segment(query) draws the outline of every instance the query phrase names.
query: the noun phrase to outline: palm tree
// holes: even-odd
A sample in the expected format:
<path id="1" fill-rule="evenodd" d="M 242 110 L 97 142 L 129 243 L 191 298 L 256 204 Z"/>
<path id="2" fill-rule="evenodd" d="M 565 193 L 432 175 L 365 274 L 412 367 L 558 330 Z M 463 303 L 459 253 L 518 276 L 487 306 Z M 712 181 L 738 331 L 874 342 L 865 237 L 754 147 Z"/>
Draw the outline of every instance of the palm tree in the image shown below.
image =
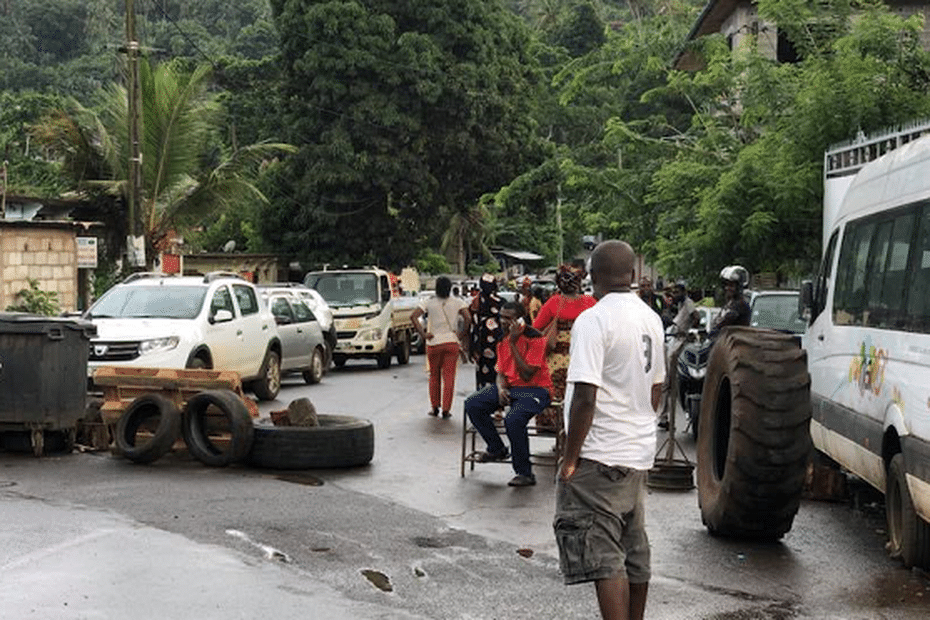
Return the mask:
<path id="1" fill-rule="evenodd" d="M 492 218 L 487 205 L 479 202 L 461 211 L 456 211 L 450 218 L 448 226 L 442 238 L 441 250 L 447 257 L 450 252 L 454 252 L 456 269 L 462 274 L 466 273 L 468 258 L 476 251 L 480 251 L 482 255 L 488 258 L 493 257 L 488 246 L 489 235 Z"/>
<path id="2" fill-rule="evenodd" d="M 146 255 L 151 266 L 153 253 L 163 249 L 170 232 L 201 220 L 205 217 L 249 200 L 268 202 L 252 181 L 262 163 L 282 153 L 296 151 L 293 146 L 277 143 L 261 143 L 238 148 L 220 157 L 212 154 L 219 110 L 214 97 L 208 90 L 209 67 L 201 66 L 189 73 L 177 70 L 169 64 L 155 66 L 143 59 L 140 63 L 142 181 L 139 217 L 146 243 Z M 34 129 L 35 137 L 61 159 L 64 167 L 80 189 L 97 187 L 126 198 L 129 163 L 128 108 L 125 88 L 115 85 L 104 91 L 99 115 L 72 101 L 69 110 L 57 110 Z"/>

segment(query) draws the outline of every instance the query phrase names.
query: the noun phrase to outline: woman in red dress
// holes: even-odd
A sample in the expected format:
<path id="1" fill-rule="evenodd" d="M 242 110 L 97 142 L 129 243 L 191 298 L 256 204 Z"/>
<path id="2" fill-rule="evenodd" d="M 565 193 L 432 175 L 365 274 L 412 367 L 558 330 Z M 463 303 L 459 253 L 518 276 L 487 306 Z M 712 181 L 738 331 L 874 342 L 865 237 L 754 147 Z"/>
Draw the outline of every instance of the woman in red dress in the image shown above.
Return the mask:
<path id="1" fill-rule="evenodd" d="M 561 402 L 564 397 L 569 356 L 571 328 L 575 320 L 582 311 L 593 306 L 597 302 L 592 296 L 582 293 L 582 283 L 586 275 L 584 268 L 577 266 L 566 264 L 559 267 L 556 281 L 559 292 L 551 296 L 539 311 L 533 323 L 533 327 L 541 331 L 545 330 L 552 320 L 557 320 L 557 337 L 555 348 L 547 355 L 547 363 L 552 381 L 553 389 L 551 394 L 553 402 Z M 560 409 L 550 408 L 537 417 L 537 425 L 543 426 L 556 427 L 555 415 L 563 415 Z"/>

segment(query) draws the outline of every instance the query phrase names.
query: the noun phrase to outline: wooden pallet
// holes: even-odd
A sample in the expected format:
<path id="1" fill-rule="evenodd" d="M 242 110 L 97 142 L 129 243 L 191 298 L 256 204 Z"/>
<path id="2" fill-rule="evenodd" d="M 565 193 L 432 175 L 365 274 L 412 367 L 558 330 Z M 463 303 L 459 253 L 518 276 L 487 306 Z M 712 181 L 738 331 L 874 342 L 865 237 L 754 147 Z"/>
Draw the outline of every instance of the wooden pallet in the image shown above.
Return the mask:
<path id="1" fill-rule="evenodd" d="M 103 388 L 104 400 L 100 410 L 102 421 L 107 424 L 115 424 L 134 399 L 146 393 L 159 393 L 173 400 L 179 408 L 183 408 L 188 399 L 199 392 L 212 389 L 228 389 L 238 394 L 248 409 L 253 418 L 259 417 L 258 406 L 252 399 L 244 395 L 239 374 L 233 371 L 126 367 L 104 366 L 98 368 L 93 375 L 94 384 Z"/>

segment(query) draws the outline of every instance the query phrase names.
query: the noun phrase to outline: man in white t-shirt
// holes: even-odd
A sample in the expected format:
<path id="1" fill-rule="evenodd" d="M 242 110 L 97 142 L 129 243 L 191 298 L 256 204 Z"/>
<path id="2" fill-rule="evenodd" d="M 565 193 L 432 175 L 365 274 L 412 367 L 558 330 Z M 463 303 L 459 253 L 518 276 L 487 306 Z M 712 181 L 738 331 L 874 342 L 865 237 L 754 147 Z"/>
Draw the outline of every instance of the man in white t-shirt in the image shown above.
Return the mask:
<path id="1" fill-rule="evenodd" d="M 627 243 L 614 240 L 599 244 L 591 256 L 591 275 L 597 304 L 579 315 L 572 329 L 566 395 L 566 445 L 558 480 L 554 529 L 559 548 L 562 574 L 566 585 L 594 581 L 602 618 L 643 618 L 650 576 L 650 550 L 645 528 L 644 502 L 647 471 L 653 466 L 656 447 L 656 418 L 665 372 L 663 349 L 664 335 L 661 318 L 630 290 L 634 275 L 635 253 Z"/>

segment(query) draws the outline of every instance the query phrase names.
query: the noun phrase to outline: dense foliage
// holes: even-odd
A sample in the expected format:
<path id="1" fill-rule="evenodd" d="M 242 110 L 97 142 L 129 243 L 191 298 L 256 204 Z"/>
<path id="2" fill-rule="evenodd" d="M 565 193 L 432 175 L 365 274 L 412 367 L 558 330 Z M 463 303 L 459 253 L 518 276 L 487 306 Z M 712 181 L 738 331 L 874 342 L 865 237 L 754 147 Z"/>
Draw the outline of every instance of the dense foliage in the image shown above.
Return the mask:
<path id="1" fill-rule="evenodd" d="M 216 251 L 232 238 L 240 250 L 278 252 L 304 264 L 377 262 L 392 268 L 411 263 L 466 272 L 484 269 L 492 246 L 536 251 L 551 264 L 575 255 L 584 234 L 626 238 L 666 275 L 708 282 L 724 263 L 740 262 L 754 272 L 808 273 L 819 255 L 823 152 L 831 143 L 930 115 L 930 59 L 920 44 L 921 22 L 891 14 L 884 5 L 846 0 L 758 0 L 759 15 L 777 26 L 796 51 L 797 62 L 777 65 L 752 46 L 732 51 L 720 35 L 690 43 L 705 63 L 699 72 L 679 72 L 672 67 L 700 10 L 700 0 L 425 0 L 415 3 L 378 0 L 136 0 L 138 32 L 153 68 L 169 64 L 178 75 L 202 76 L 210 127 L 198 126 L 195 160 L 186 160 L 186 179 L 201 179 L 244 145 L 287 141 L 299 149 L 291 158 L 265 158 L 253 178 L 261 197 L 233 209 L 190 210 L 191 217 L 165 219 L 197 247 Z M 35 145 L 36 128 L 68 117 L 85 130 L 112 111 L 122 77 L 123 3 L 106 0 L 0 0 L 0 140 L 14 193 L 57 195 L 92 180 L 121 178 L 114 161 Z"/>

